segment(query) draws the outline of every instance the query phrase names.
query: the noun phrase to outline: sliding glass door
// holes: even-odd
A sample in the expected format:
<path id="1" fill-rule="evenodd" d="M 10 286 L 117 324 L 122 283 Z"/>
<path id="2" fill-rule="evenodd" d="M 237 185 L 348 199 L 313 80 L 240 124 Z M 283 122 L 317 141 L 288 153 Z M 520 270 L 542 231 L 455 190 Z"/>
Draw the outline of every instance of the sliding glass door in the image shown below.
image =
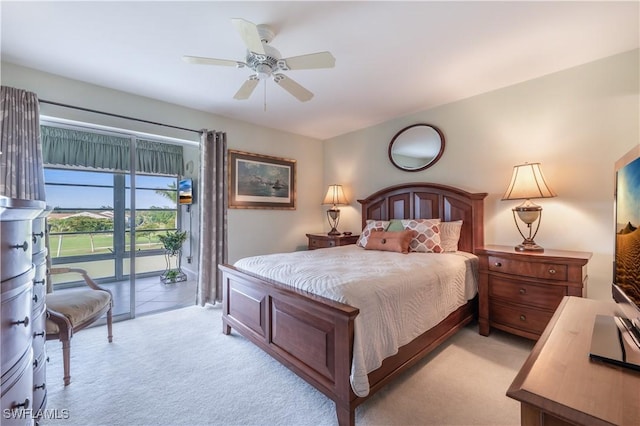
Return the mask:
<path id="1" fill-rule="evenodd" d="M 73 267 L 85 269 L 100 285 L 111 290 L 114 296 L 114 316 L 122 318 L 134 317 L 140 308 L 145 312 L 168 307 L 163 301 L 161 294 L 164 289 L 159 278 L 167 269 L 165 251 L 159 237 L 178 228 L 180 211 L 178 207 L 178 174 L 154 173 L 136 173 L 135 166 L 141 162 L 136 149 L 137 139 L 133 137 L 124 140 L 131 146 L 123 144 L 122 135 L 117 135 L 118 148 L 126 148 L 121 159 L 128 158 L 129 162 L 121 166 L 122 170 L 86 166 L 86 158 L 76 161 L 84 165 L 66 164 L 45 164 L 45 175 L 47 203 L 53 210 L 48 218 L 50 255 L 53 267 Z M 53 275 L 55 291 L 63 291 L 83 284 L 69 274 Z M 108 135 L 99 134 L 100 143 L 108 142 Z M 89 138 L 93 135 L 81 131 L 80 136 Z M 78 138 L 76 130 L 71 133 L 75 143 Z M 66 159 L 70 154 L 63 152 Z M 61 139 L 69 135 L 63 133 Z M 54 131 L 46 133 L 56 135 Z"/>

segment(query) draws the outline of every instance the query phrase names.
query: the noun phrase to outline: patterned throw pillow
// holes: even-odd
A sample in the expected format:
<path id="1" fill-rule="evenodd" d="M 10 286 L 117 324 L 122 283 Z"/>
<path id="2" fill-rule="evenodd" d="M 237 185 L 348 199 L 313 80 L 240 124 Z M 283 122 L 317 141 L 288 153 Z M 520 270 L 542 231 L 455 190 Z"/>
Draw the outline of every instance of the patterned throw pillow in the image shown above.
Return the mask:
<path id="1" fill-rule="evenodd" d="M 410 252 L 428 252 L 439 253 L 443 252 L 441 245 L 439 223 L 440 225 L 440 219 L 407 219 L 402 221 L 404 228 L 413 231 L 413 237 L 410 244 Z"/>
<path id="2" fill-rule="evenodd" d="M 389 221 L 375 220 L 367 220 L 364 228 L 356 244 L 358 246 L 362 247 L 366 247 L 367 242 L 372 230 L 385 231 L 388 226 L 390 222 Z"/>
<path id="3" fill-rule="evenodd" d="M 462 219 L 457 221 L 445 222 L 441 222 L 439 226 L 440 230 L 441 246 L 444 252 L 454 252 L 458 250 L 458 243 L 460 238 L 461 228 L 463 223 Z"/>

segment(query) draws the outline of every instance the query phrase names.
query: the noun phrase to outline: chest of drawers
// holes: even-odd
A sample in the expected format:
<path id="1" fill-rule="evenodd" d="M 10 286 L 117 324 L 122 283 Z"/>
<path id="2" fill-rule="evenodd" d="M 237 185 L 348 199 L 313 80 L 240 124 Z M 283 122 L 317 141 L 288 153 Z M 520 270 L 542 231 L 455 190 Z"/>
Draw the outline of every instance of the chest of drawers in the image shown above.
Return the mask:
<path id="1" fill-rule="evenodd" d="M 33 413 L 44 407 L 44 399 L 37 397 L 38 401 L 34 405 L 34 330 L 39 331 L 39 324 L 45 321 L 40 317 L 44 311 L 42 302 L 34 317 L 34 294 L 33 287 L 37 269 L 33 265 L 33 243 L 32 221 L 43 212 L 45 204 L 40 201 L 11 199 L 0 196 L 0 230 L 1 264 L 0 313 L 1 389 L 0 407 L 3 425 L 31 425 L 34 420 Z M 40 339 L 44 342 L 44 334 Z"/>
<path id="2" fill-rule="evenodd" d="M 571 251 L 547 250 L 543 253 L 535 252 L 516 252 L 511 246 L 487 246 L 475 251 L 480 258 L 479 307 L 479 330 L 481 335 L 488 335 L 492 327 L 535 340 L 541 335 L 564 296 L 586 297 L 587 275 L 587 265 L 592 253 Z"/>

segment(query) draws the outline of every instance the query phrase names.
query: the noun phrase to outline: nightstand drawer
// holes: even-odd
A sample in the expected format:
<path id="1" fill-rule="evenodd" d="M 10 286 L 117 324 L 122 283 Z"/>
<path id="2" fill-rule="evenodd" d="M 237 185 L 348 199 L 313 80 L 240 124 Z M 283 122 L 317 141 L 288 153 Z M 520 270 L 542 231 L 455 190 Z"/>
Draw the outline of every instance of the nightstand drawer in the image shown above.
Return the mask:
<path id="1" fill-rule="evenodd" d="M 329 248 L 343 246 L 357 243 L 359 236 L 350 234 L 348 235 L 342 234 L 338 235 L 318 234 L 305 234 L 308 238 L 308 249 L 311 250 L 325 248 Z"/>
<path id="2" fill-rule="evenodd" d="M 322 240 L 314 238 L 310 238 L 309 241 L 309 248 L 314 249 L 335 247 L 336 245 L 336 241 L 334 240 Z"/>
<path id="3" fill-rule="evenodd" d="M 541 311 L 534 308 L 521 307 L 513 305 L 507 305 L 494 301 L 490 301 L 491 319 L 491 324 L 501 324 L 514 329 L 521 330 L 537 334 L 541 334 L 552 317 L 554 312 Z"/>
<path id="4" fill-rule="evenodd" d="M 566 287 L 553 285 L 536 285 L 514 280 L 509 280 L 494 276 L 491 276 L 489 286 L 489 298 L 499 298 L 504 299 L 512 303 L 517 303 L 555 310 L 563 298 L 566 294 Z"/>
<path id="5" fill-rule="evenodd" d="M 568 277 L 568 268 L 566 264 L 546 263 L 542 263 L 532 262 L 528 260 L 514 260 L 496 256 L 488 256 L 488 269 L 493 272 L 501 272 L 507 274 L 512 274 L 529 277 L 561 281 L 567 281 Z"/>

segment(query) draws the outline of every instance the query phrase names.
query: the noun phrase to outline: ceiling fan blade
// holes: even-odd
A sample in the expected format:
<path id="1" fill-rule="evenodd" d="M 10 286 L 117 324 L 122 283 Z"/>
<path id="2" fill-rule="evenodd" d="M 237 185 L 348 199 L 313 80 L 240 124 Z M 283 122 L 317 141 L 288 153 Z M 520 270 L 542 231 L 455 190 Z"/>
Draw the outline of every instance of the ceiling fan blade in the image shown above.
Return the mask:
<path id="1" fill-rule="evenodd" d="M 190 56 L 185 55 L 182 59 L 186 62 L 194 64 L 211 65 L 228 66 L 232 66 L 241 68 L 247 65 L 244 62 L 232 60 L 219 59 L 213 58 L 202 57 Z"/>
<path id="2" fill-rule="evenodd" d="M 335 65 L 335 59 L 329 51 L 322 52 L 298 56 L 283 59 L 277 62 L 282 70 L 318 69 L 321 68 L 333 68 Z M 284 65 L 280 63 L 284 61 Z"/>
<path id="3" fill-rule="evenodd" d="M 233 18 L 232 22 L 236 28 L 248 49 L 253 52 L 261 54 L 266 54 L 258 31 L 257 25 L 249 21 L 239 18 Z"/>
<path id="4" fill-rule="evenodd" d="M 288 92 L 302 102 L 306 102 L 313 98 L 314 94 L 303 87 L 293 80 L 289 78 L 283 74 L 274 74 L 273 77 L 275 82 L 282 87 Z"/>
<path id="5" fill-rule="evenodd" d="M 239 100 L 243 100 L 248 99 L 258 84 L 260 80 L 258 79 L 256 75 L 252 75 L 243 84 L 234 96 L 234 99 Z"/>

